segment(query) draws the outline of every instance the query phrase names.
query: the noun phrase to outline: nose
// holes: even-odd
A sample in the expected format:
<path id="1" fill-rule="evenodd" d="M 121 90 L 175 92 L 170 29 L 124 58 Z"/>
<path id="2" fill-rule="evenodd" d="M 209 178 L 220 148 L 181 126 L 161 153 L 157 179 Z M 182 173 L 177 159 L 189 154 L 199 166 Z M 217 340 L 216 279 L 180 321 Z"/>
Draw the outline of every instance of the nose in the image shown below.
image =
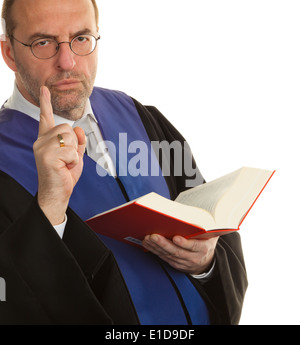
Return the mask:
<path id="1" fill-rule="evenodd" d="M 59 46 L 58 51 L 56 57 L 56 67 L 61 70 L 68 71 L 73 70 L 76 64 L 75 59 L 75 54 L 71 51 L 70 46 L 68 42 L 63 42 L 59 44 Z"/>

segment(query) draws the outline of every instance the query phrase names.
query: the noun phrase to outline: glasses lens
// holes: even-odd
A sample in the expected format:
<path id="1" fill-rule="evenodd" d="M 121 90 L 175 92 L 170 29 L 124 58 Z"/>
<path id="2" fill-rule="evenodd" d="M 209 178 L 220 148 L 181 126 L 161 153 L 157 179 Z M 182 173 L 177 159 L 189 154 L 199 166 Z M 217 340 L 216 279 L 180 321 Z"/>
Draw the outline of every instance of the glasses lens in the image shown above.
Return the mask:
<path id="1" fill-rule="evenodd" d="M 83 35 L 76 37 L 72 40 L 71 45 L 71 47 L 74 53 L 78 55 L 83 56 L 91 54 L 95 49 L 97 44 L 97 41 L 95 37 L 91 35 Z"/>
<path id="2" fill-rule="evenodd" d="M 32 43 L 32 47 L 31 48 L 33 53 L 37 58 L 46 59 L 50 58 L 56 54 L 58 45 L 56 41 L 52 39 L 38 39 Z"/>

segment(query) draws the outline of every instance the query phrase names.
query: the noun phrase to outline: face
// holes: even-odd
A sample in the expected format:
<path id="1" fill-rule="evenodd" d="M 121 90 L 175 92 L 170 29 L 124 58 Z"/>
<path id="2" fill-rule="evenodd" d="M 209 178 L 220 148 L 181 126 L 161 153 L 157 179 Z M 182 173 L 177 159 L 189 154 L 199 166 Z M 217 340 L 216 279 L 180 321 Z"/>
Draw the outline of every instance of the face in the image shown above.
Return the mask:
<path id="1" fill-rule="evenodd" d="M 6 61 L 16 73 L 16 80 L 18 88 L 25 98 L 32 103 L 39 106 L 39 98 L 40 88 L 43 84 L 48 87 L 51 93 L 53 109 L 54 113 L 74 121 L 82 117 L 86 102 L 92 92 L 97 70 L 97 49 L 91 54 L 87 56 L 77 56 L 71 50 L 69 44 L 64 43 L 60 45 L 58 53 L 50 59 L 42 60 L 35 57 L 29 47 L 25 47 L 14 40 L 13 46 L 8 41 L 6 49 Z M 12 13 L 16 26 L 14 37 L 23 43 L 30 44 L 37 38 L 53 37 L 59 42 L 68 42 L 78 35 L 88 33 L 98 37 L 94 8 L 90 0 L 46 0 L 16 0 Z"/>

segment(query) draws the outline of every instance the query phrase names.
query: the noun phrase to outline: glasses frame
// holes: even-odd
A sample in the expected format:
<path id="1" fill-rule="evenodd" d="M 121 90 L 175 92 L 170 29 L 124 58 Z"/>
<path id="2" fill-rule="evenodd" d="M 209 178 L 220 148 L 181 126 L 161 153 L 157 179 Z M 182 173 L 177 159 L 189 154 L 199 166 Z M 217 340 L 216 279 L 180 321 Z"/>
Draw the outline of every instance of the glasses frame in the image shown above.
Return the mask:
<path id="1" fill-rule="evenodd" d="M 58 42 L 57 40 L 50 38 L 53 40 L 57 43 L 57 46 L 55 54 L 50 57 L 46 58 L 42 58 L 35 55 L 32 47 L 36 41 L 43 39 L 43 38 L 41 38 L 34 40 L 31 44 L 27 44 L 22 42 L 17 39 L 12 35 L 10 35 L 10 38 L 14 39 L 16 41 L 26 47 L 28 47 L 30 48 L 33 55 L 37 58 L 43 60 L 47 60 L 52 58 L 57 55 L 58 52 L 61 44 L 66 43 L 68 43 L 71 51 L 76 55 L 79 56 L 87 56 L 93 53 L 95 50 L 97 46 L 98 41 L 101 39 L 101 36 L 95 37 L 94 35 L 90 34 L 82 34 L 84 35 L 79 35 L 75 37 L 70 41 L 66 41 Z M 94 37 L 94 38 L 96 41 L 95 47 L 94 48 L 90 53 L 82 55 L 76 53 L 72 48 L 72 44 L 76 38 L 84 36 L 89 36 Z M 46 41 L 47 39 L 47 37 L 44 38 Z"/>

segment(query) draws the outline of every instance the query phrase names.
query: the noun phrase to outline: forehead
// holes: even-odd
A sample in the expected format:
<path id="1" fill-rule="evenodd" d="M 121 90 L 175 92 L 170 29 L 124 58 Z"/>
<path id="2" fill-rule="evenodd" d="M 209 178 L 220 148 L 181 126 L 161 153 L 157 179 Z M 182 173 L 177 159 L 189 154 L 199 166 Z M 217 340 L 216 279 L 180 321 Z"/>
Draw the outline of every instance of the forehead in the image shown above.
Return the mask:
<path id="1" fill-rule="evenodd" d="M 50 34 L 54 36 L 67 35 L 77 32 L 85 28 L 95 31 L 97 30 L 95 15 L 95 11 L 91 0 L 16 0 L 12 9 L 12 15 L 15 26 L 15 33 L 21 34 L 23 37 L 35 34 L 36 32 L 40 32 Z"/>

